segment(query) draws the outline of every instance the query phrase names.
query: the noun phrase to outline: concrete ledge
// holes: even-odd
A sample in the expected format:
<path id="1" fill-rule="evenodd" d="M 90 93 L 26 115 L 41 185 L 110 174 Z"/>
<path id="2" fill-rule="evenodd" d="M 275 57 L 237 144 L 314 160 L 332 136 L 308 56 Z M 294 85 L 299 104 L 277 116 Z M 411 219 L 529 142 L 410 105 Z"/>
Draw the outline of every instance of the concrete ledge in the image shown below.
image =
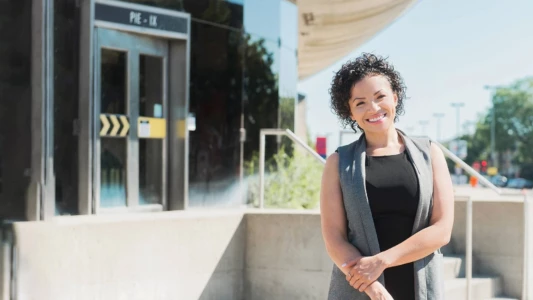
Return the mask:
<path id="1" fill-rule="evenodd" d="M 16 282 L 14 294 L 19 299 L 57 300 L 134 299 L 214 299 L 218 300 L 265 299 L 326 299 L 332 265 L 325 249 L 320 228 L 320 216 L 318 211 L 277 210 L 191 210 L 187 211 L 117 215 L 60 217 L 44 222 L 23 222 L 13 224 L 16 250 L 15 267 Z M 496 275 L 501 279 L 499 287 L 506 296 L 521 297 L 524 244 L 524 204 L 518 201 L 474 201 L 474 271 L 486 275 Z M 465 203 L 457 198 L 455 209 L 455 221 L 451 244 L 457 253 L 465 253 Z"/>
<path id="2" fill-rule="evenodd" d="M 16 299 L 63 300 L 112 299 L 240 299 L 243 289 L 244 255 L 246 233 L 242 213 L 163 213 L 129 216 L 78 217 L 62 218 L 47 222 L 26 222 L 14 224 L 16 252 Z M 218 298 L 223 295 L 228 298 Z"/>

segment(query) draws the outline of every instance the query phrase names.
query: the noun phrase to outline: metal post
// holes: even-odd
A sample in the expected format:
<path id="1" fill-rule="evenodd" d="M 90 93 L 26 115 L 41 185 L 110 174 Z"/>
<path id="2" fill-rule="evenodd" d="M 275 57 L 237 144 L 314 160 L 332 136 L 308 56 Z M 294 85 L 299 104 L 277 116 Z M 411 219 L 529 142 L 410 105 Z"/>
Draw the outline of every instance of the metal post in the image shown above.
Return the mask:
<path id="1" fill-rule="evenodd" d="M 423 120 L 419 121 L 419 123 L 420 127 L 421 125 L 422 131 L 422 135 L 425 136 L 426 134 L 426 127 L 429 123 L 429 121 L 427 120 Z"/>
<path id="2" fill-rule="evenodd" d="M 437 141 L 441 141 L 441 118 L 445 116 L 444 115 L 443 113 L 434 113 L 433 115 L 437 120 Z"/>
<path id="3" fill-rule="evenodd" d="M 491 117 L 490 138 L 491 162 L 492 166 L 497 166 L 495 148 L 495 142 L 496 138 L 495 133 L 495 120 L 496 122 L 495 114 L 494 95 L 495 97 L 494 89 L 498 89 L 503 87 L 499 86 L 491 86 L 487 85 L 483 88 L 491 91 L 491 102 L 492 106 Z"/>
<path id="4" fill-rule="evenodd" d="M 470 196 L 467 201 L 466 216 L 466 271 L 465 269 L 466 275 L 467 286 L 466 293 L 467 291 L 466 298 L 468 300 L 472 299 L 472 241 L 472 234 L 473 206 L 472 199 Z"/>
<path id="5" fill-rule="evenodd" d="M 462 102 L 457 102 L 455 103 L 451 103 L 451 106 L 456 108 L 456 119 L 457 125 L 456 123 L 457 129 L 456 127 L 457 132 L 456 134 L 458 140 L 460 137 L 460 108 L 464 106 L 464 103 Z"/>
<path id="6" fill-rule="evenodd" d="M 266 144 L 265 137 L 265 133 L 261 131 L 260 136 L 260 145 L 259 166 L 259 181 L 260 179 L 259 188 L 259 208 L 262 209 L 264 208 L 264 189 L 265 181 L 264 183 L 265 169 L 265 142 Z"/>
<path id="7" fill-rule="evenodd" d="M 27 220 L 43 220 L 55 216 L 55 180 L 53 168 L 54 151 L 53 132 L 54 134 L 53 119 L 53 22 L 53 1 L 35 0 L 32 3 L 32 66 L 31 73 L 32 95 L 32 133 L 31 137 L 32 147 L 30 185 L 26 194 L 26 216 Z"/>
<path id="8" fill-rule="evenodd" d="M 1 288 L 0 289 L 0 300 L 7 300 L 14 299 L 12 296 L 13 289 L 11 284 L 13 279 L 12 277 L 13 259 L 12 253 L 13 249 L 13 232 L 5 226 L 2 228 L 0 228 L 1 236 L 0 241 L 1 261 L 1 272 L 3 277 L 0 281 Z"/>
<path id="9" fill-rule="evenodd" d="M 241 42 L 241 72 L 242 76 L 241 85 L 241 107 L 240 130 L 240 145 L 239 170 L 240 168 L 239 177 L 239 185 L 241 201 L 245 201 L 244 188 L 244 144 L 246 140 L 246 132 L 244 123 L 245 109 L 245 101 L 247 101 L 247 96 L 245 83 L 246 71 L 246 49 L 245 32 L 243 27 L 240 34 Z"/>
<path id="10" fill-rule="evenodd" d="M 522 277 L 523 275 L 522 288 L 522 295 L 521 299 L 525 300 L 528 299 L 528 280 L 529 282 L 528 275 L 529 267 L 530 267 L 528 262 L 529 246 L 529 206 L 530 206 L 527 195 L 527 192 L 524 192 L 524 202 L 523 206 L 524 214 L 524 239 L 523 244 L 524 242 L 523 266 L 523 272 Z"/>
<path id="11" fill-rule="evenodd" d="M 491 120 L 491 138 L 490 142 L 491 152 L 491 162 L 493 167 L 495 167 L 497 166 L 495 149 L 495 138 L 496 140 L 495 133 L 495 108 L 493 103 L 492 107 Z"/>
<path id="12" fill-rule="evenodd" d="M 265 139 L 266 135 L 282 136 L 286 136 L 294 142 L 300 145 L 320 163 L 325 164 L 326 160 L 323 158 L 310 147 L 295 134 L 289 129 L 284 130 L 282 129 L 260 129 L 260 146 L 259 169 L 259 181 L 260 179 L 259 188 L 259 208 L 264 208 L 264 200 L 265 178 L 265 146 L 266 144 Z"/>

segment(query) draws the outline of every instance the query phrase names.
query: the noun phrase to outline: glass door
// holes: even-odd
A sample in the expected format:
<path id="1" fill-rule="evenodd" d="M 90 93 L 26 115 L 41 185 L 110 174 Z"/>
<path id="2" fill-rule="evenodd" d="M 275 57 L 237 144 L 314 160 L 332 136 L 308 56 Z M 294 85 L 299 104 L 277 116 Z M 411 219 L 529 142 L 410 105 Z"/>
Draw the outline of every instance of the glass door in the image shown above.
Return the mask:
<path id="1" fill-rule="evenodd" d="M 168 44 L 166 40 L 141 36 L 109 29 L 96 28 L 97 41 L 95 55 L 95 102 L 98 119 L 95 123 L 94 176 L 93 181 L 96 212 L 140 210 L 155 211 L 164 209 L 166 205 L 166 186 L 167 86 Z"/>

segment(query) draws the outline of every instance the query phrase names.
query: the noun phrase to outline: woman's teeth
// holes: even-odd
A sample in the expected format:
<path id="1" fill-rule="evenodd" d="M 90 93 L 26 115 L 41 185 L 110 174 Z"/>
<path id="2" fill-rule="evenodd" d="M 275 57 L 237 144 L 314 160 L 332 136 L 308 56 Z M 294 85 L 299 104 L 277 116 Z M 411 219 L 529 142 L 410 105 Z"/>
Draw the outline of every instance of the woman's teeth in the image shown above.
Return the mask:
<path id="1" fill-rule="evenodd" d="M 371 119 L 368 119 L 368 121 L 372 122 L 376 122 L 384 118 L 385 116 L 385 114 L 383 114 L 379 116 Z"/>

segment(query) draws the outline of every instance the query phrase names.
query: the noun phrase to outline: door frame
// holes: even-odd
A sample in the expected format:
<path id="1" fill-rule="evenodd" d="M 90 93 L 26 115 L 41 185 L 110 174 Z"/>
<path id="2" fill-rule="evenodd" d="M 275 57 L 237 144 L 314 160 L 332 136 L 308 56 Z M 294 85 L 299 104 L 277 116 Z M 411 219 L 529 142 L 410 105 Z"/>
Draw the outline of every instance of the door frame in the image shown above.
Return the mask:
<path id="1" fill-rule="evenodd" d="M 139 171 L 140 167 L 139 153 L 138 121 L 139 117 L 149 117 L 140 115 L 140 56 L 144 55 L 162 58 L 162 108 L 162 118 L 166 121 L 168 117 L 168 76 L 169 46 L 167 40 L 132 34 L 125 32 L 103 28 L 95 28 L 94 95 L 94 104 L 95 114 L 98 119 L 103 113 L 101 107 L 101 80 L 102 76 L 101 53 L 103 49 L 125 53 L 126 57 L 125 83 L 125 111 L 123 115 L 129 119 L 129 133 L 124 137 L 116 137 L 126 140 L 126 162 L 125 166 L 126 182 L 126 207 L 105 208 L 101 206 L 101 142 L 102 138 L 110 139 L 114 137 L 103 137 L 99 134 L 101 130 L 100 122 L 94 122 L 94 134 L 93 188 L 96 213 L 136 211 L 161 211 L 166 209 L 167 205 L 166 192 L 167 188 L 166 184 L 167 146 L 167 137 L 160 139 L 162 143 L 162 161 L 161 204 L 151 204 L 139 205 L 140 197 Z"/>
<path id="2" fill-rule="evenodd" d="M 101 28 L 131 33 L 136 35 L 166 40 L 169 46 L 169 54 L 167 68 L 167 79 L 173 83 L 167 85 L 167 114 L 167 152 L 174 154 L 168 156 L 166 163 L 169 167 L 163 179 L 167 181 L 165 208 L 171 210 L 186 209 L 188 205 L 188 168 L 189 136 L 186 124 L 189 110 L 190 35 L 190 15 L 186 13 L 124 2 L 96 0 L 82 0 L 81 7 L 80 59 L 79 136 L 79 180 L 78 198 L 79 214 L 93 214 L 107 212 L 130 212 L 138 209 L 152 211 L 162 210 L 152 206 L 135 206 L 124 208 L 112 208 L 103 210 L 99 208 L 100 161 L 99 156 L 99 122 L 100 108 L 96 95 L 97 91 L 95 66 L 98 62 L 95 50 L 99 51 L 97 31 Z M 149 28 L 140 23 L 130 25 L 132 14 L 156 16 L 161 22 L 168 22 L 162 26 Z M 136 130 L 133 125 L 129 132 Z M 130 201 L 139 201 L 137 197 Z"/>

